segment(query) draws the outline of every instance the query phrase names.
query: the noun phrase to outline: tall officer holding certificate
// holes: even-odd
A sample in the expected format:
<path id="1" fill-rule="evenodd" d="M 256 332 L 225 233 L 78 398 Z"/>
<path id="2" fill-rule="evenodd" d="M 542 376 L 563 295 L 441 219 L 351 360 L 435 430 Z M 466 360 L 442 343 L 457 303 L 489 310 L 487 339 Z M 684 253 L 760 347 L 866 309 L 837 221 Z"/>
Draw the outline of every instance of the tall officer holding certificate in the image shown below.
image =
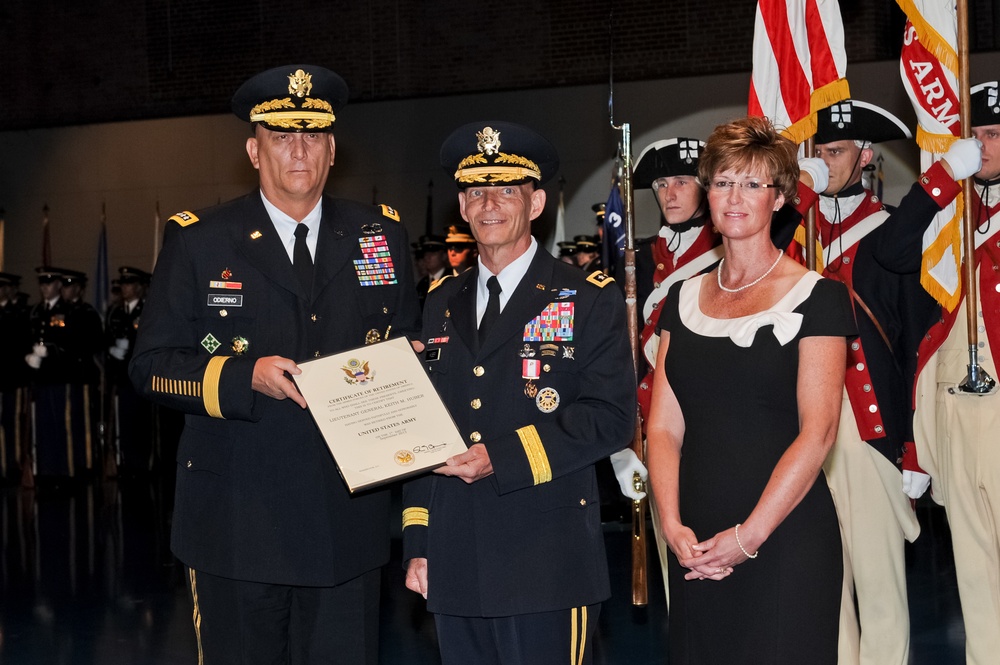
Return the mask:
<path id="1" fill-rule="evenodd" d="M 531 222 L 543 212 L 546 196 L 539 186 L 556 173 L 558 160 L 554 147 L 531 129 L 510 123 L 489 121 L 465 125 L 454 132 L 442 145 L 442 164 L 457 179 L 461 215 L 470 223 L 480 251 L 476 268 L 441 281 L 428 295 L 423 318 L 424 365 L 470 448 L 431 473 L 405 485 L 403 498 L 404 558 L 408 565 L 406 587 L 424 595 L 435 618 L 443 664 L 592 662 L 592 639 L 602 601 L 610 596 L 594 463 L 627 445 L 633 425 L 635 378 L 625 327 L 625 306 L 612 280 L 600 272 L 587 274 L 550 256 L 531 236 Z"/>
<path id="2" fill-rule="evenodd" d="M 350 496 L 291 376 L 299 374 L 297 362 L 418 331 L 418 314 L 406 233 L 394 209 L 331 198 L 322 192 L 336 153 L 332 125 L 349 92 L 343 80 L 331 71 L 312 65 L 292 65 L 263 72 L 247 81 L 233 97 L 233 111 L 253 128 L 245 146 L 251 163 L 259 172 L 260 190 L 198 213 L 184 212 L 170 218 L 141 322 L 129 374 L 141 395 L 187 414 L 179 447 L 172 549 L 189 570 L 195 627 L 205 663 L 281 662 L 377 664 L 379 569 L 389 557 L 388 492 Z"/>

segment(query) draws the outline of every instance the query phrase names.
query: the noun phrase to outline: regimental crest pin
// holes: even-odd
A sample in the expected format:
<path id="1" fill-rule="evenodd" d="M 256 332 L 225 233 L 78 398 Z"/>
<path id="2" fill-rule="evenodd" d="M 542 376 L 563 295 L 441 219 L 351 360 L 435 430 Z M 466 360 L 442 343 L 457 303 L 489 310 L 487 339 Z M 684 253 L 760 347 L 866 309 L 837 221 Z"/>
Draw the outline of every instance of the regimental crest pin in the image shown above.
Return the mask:
<path id="1" fill-rule="evenodd" d="M 238 336 L 231 339 L 231 350 L 237 355 L 244 355 L 249 348 L 249 341 L 244 337 Z"/>

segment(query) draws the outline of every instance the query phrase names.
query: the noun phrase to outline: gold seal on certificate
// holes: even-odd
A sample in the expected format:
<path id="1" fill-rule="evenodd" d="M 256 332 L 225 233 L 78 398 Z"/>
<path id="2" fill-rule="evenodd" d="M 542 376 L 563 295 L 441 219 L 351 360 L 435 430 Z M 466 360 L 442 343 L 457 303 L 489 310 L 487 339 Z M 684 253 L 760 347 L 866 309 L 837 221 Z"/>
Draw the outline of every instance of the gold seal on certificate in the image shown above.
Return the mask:
<path id="1" fill-rule="evenodd" d="M 436 468 L 451 456 L 464 452 L 467 448 L 449 413 L 437 394 L 406 337 L 365 346 L 298 364 L 302 372 L 294 380 L 331 452 L 345 482 L 352 493 Z"/>

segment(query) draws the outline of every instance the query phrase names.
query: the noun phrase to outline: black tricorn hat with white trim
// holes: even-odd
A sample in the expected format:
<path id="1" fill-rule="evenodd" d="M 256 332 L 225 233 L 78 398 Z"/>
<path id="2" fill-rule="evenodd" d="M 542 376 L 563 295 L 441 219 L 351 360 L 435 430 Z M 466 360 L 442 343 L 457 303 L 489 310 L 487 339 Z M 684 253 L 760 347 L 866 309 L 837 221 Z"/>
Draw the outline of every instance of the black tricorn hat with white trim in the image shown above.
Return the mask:
<path id="1" fill-rule="evenodd" d="M 970 90 L 971 108 L 971 126 L 976 127 L 1000 124 L 1000 87 L 997 81 L 988 81 L 975 86 Z"/>
<path id="2" fill-rule="evenodd" d="M 684 176 L 697 177 L 698 161 L 706 143 L 697 139 L 679 137 L 656 141 L 644 148 L 636 161 L 633 177 L 633 187 L 638 188 L 649 188 L 655 180 L 665 177 Z"/>
<path id="3" fill-rule="evenodd" d="M 848 98 L 817 112 L 817 131 L 813 142 L 820 145 L 837 141 L 850 140 L 866 141 L 873 144 L 891 140 L 912 138 L 912 133 L 901 120 L 884 109 L 869 103 Z"/>

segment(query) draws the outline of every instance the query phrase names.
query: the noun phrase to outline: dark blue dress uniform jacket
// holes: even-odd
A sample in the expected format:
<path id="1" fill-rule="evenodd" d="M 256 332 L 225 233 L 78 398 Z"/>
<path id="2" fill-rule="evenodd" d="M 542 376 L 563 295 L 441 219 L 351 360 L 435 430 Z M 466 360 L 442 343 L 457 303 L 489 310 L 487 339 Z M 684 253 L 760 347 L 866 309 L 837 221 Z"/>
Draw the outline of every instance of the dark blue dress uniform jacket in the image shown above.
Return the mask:
<path id="1" fill-rule="evenodd" d="M 415 334 L 419 319 L 405 230 L 391 208 L 367 206 L 324 196 L 312 299 L 303 292 L 287 254 L 263 206 L 259 191 L 194 215 L 185 212 L 169 221 L 140 326 L 130 375 L 138 391 L 151 400 L 186 413 L 186 425 L 179 445 L 176 501 L 172 531 L 172 550 L 184 564 L 212 574 L 235 579 L 290 585 L 321 586 L 336 585 L 382 565 L 388 560 L 388 492 L 378 490 L 351 498 L 309 412 L 289 400 L 278 401 L 250 390 L 255 359 L 278 354 L 298 362 L 356 347 L 390 335 Z M 395 284 L 362 286 L 354 262 L 363 258 L 359 240 L 384 234 L 394 263 Z M 210 306 L 210 294 L 238 297 L 240 305 Z M 247 342 L 240 356 L 238 338 Z M 212 282 L 229 282 L 226 289 Z"/>
<path id="2" fill-rule="evenodd" d="M 488 450 L 495 473 L 470 485 L 457 478 L 427 475 L 404 485 L 404 559 L 428 557 L 428 610 L 439 614 L 492 617 L 557 610 L 600 602 L 611 596 L 594 463 L 629 444 L 635 419 L 635 379 L 622 298 L 612 279 L 560 263 L 539 247 L 526 274 L 479 349 L 476 316 L 476 269 L 444 281 L 430 293 L 425 305 L 423 333 L 425 367 L 469 446 L 478 438 Z M 571 341 L 525 341 L 525 327 L 553 302 L 575 305 Z M 558 406 L 546 414 L 525 393 L 524 360 L 540 360 L 540 377 L 533 382 L 540 391 L 550 387 L 558 393 Z"/>

